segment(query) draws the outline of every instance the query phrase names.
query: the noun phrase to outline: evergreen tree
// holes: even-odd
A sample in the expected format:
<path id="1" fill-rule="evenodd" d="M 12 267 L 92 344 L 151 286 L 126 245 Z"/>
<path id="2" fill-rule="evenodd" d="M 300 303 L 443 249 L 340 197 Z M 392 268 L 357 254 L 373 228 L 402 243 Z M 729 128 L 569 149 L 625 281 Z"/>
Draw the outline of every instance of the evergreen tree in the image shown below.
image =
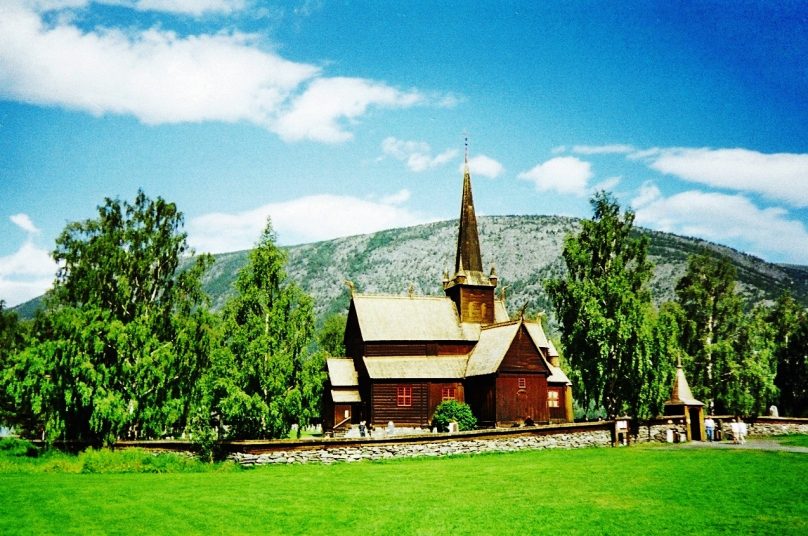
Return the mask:
<path id="1" fill-rule="evenodd" d="M 666 357 L 651 352 L 652 311 L 650 294 L 646 285 L 651 275 L 652 266 L 647 258 L 648 238 L 633 233 L 634 214 L 629 209 L 621 215 L 619 205 L 609 193 L 598 192 L 591 201 L 594 212 L 593 220 L 583 220 L 580 234 L 566 238 L 563 254 L 567 269 L 566 277 L 548 281 L 546 285 L 562 329 L 562 341 L 566 356 L 579 382 L 575 385 L 576 398 L 583 408 L 589 408 L 591 402 L 604 408 L 610 418 L 625 412 L 641 415 L 650 412 L 659 379 L 654 374 Z"/>

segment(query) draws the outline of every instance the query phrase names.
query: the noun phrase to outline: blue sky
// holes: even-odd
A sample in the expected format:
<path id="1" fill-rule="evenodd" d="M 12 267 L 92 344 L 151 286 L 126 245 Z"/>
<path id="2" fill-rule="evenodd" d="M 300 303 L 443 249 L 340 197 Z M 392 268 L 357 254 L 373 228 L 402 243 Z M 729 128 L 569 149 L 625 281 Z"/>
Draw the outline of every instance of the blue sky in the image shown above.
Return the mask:
<path id="1" fill-rule="evenodd" d="M 282 244 L 291 244 L 457 217 L 465 132 L 468 136 L 477 213 L 591 215 L 588 200 L 594 190 L 605 187 L 636 212 L 639 225 L 720 242 L 773 262 L 808 263 L 808 2 L 699 2 L 671 5 L 664 2 L 267 2 L 255 0 L 8 0 L 0 3 L 0 298 L 12 305 L 36 296 L 50 285 L 55 268 L 47 253 L 67 222 L 93 217 L 105 197 L 132 199 L 138 190 L 176 202 L 185 215 L 189 242 L 199 251 L 220 252 L 250 248 L 270 214 Z"/>

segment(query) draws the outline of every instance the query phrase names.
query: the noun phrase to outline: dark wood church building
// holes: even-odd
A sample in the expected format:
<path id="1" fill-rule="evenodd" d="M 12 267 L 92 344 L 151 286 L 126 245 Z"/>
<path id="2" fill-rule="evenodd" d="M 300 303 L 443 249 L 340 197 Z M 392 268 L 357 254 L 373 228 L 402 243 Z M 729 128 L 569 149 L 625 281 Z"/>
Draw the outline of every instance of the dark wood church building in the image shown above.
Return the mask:
<path id="1" fill-rule="evenodd" d="M 452 399 L 467 402 L 481 427 L 510 426 L 530 420 L 537 423 L 573 421 L 571 383 L 559 367 L 557 351 L 545 334 L 540 323 L 522 318 L 511 321 L 503 301 L 495 295 L 497 276 L 493 266 L 487 274 L 483 270 L 469 169 L 466 158 L 454 275 L 443 279 L 444 296 L 365 295 L 352 292 L 344 339 L 347 358 L 328 358 L 328 380 L 324 390 L 323 427 L 326 432 L 363 421 L 382 427 L 391 421 L 397 426 L 428 426 L 439 402 Z"/>

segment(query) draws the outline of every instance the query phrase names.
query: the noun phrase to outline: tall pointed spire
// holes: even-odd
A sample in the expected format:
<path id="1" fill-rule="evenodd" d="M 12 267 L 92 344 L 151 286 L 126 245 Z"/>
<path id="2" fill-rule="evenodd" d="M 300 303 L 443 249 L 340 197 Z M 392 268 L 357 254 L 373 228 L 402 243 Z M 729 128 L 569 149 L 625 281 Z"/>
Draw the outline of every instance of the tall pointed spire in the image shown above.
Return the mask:
<path id="1" fill-rule="evenodd" d="M 456 305 L 461 322 L 468 322 L 484 324 L 494 323 L 494 293 L 498 278 L 494 269 L 487 275 L 483 273 L 483 269 L 477 224 L 473 201 L 468 156 L 468 139 L 466 138 L 465 148 L 462 197 L 458 233 L 455 271 L 451 279 L 444 278 L 444 289 L 446 294 Z"/>
<path id="2" fill-rule="evenodd" d="M 455 273 L 465 270 L 476 272 L 483 272 L 476 218 L 473 202 L 470 172 L 468 162 L 468 138 L 465 139 L 465 147 L 463 186 L 461 205 L 455 269 Z"/>

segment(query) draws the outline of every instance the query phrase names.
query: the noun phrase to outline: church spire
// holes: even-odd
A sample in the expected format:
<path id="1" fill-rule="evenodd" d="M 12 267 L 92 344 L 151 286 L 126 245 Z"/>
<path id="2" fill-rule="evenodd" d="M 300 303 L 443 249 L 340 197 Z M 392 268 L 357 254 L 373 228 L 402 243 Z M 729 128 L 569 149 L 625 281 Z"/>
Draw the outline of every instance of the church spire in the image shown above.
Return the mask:
<path id="1" fill-rule="evenodd" d="M 464 270 L 474 272 L 483 272 L 476 218 L 473 202 L 470 172 L 468 162 L 468 141 L 466 137 L 465 146 L 463 187 L 461 205 L 455 269 L 456 274 Z"/>
<path id="2" fill-rule="evenodd" d="M 483 324 L 494 324 L 494 293 L 498 278 L 493 267 L 490 275 L 483 274 L 483 270 L 476 216 L 474 208 L 468 159 L 468 140 L 466 139 L 463 173 L 463 185 L 454 274 L 451 279 L 444 278 L 444 292 L 456 305 L 460 321 Z"/>

